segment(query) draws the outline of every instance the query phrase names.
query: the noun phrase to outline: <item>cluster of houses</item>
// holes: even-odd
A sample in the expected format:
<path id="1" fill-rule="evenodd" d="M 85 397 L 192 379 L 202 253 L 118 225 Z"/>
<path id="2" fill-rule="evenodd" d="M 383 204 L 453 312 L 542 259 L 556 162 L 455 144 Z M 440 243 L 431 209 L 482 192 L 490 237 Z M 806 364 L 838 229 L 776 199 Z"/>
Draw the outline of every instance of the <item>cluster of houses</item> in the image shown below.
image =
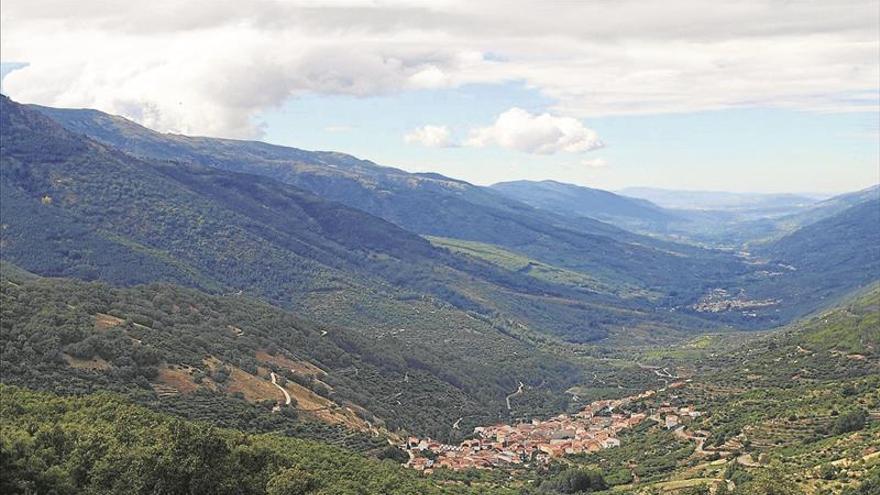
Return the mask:
<path id="1" fill-rule="evenodd" d="M 692 406 L 681 407 L 677 408 L 668 404 L 665 404 L 658 408 L 649 418 L 662 425 L 667 429 L 675 429 L 681 426 L 684 422 L 702 415 L 700 411 L 695 410 Z"/>
<path id="2" fill-rule="evenodd" d="M 408 466 L 421 471 L 430 472 L 437 467 L 458 470 L 471 468 L 482 469 L 532 463 L 543 463 L 567 455 L 593 452 L 621 445 L 617 435 L 621 430 L 637 425 L 650 416 L 645 412 L 627 412 L 623 406 L 640 399 L 651 397 L 656 392 L 648 391 L 638 395 L 621 399 L 596 401 L 590 404 L 574 415 L 562 414 L 546 420 L 535 420 L 514 425 L 502 424 L 475 428 L 473 438 L 464 441 L 457 445 L 444 444 L 433 440 L 409 437 L 404 447 L 410 454 Z M 693 417 L 699 413 L 688 408 L 675 408 L 665 405 L 649 417 L 668 428 L 674 428 L 678 426 L 682 416 Z"/>
<path id="3" fill-rule="evenodd" d="M 780 300 L 776 299 L 756 300 L 748 300 L 742 293 L 736 296 L 731 296 L 725 289 L 713 289 L 710 293 L 702 297 L 698 302 L 690 307 L 699 312 L 706 312 L 717 313 L 729 311 L 757 309 L 772 306 L 779 304 Z M 756 316 L 756 314 L 747 312 L 746 314 L 750 316 Z"/>

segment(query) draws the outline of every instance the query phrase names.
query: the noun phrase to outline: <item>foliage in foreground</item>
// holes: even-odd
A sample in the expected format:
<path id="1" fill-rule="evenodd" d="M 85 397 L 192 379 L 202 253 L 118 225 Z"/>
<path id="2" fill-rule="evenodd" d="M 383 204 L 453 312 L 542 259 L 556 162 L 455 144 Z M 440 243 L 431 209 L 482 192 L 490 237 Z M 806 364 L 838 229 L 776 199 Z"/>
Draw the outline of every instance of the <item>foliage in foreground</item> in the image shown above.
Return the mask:
<path id="1" fill-rule="evenodd" d="M 0 493 L 70 494 L 77 493 L 139 494 L 172 493 L 212 494 L 420 494 L 469 493 L 465 487 L 439 486 L 389 461 L 370 460 L 348 451 L 311 442 L 272 435 L 249 435 L 155 413 L 103 393 L 77 398 L 66 398 L 0 385 L 0 423 L 3 433 L 0 454 Z M 505 493 L 485 487 L 482 493 Z"/>

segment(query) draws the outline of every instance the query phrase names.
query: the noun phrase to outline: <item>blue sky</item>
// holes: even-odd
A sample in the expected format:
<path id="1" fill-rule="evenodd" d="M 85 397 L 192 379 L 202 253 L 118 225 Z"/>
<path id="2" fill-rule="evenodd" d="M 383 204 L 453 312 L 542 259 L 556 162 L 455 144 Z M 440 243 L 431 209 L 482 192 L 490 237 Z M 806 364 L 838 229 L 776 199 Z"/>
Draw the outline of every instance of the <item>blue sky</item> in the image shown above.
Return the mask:
<path id="1" fill-rule="evenodd" d="M 452 89 L 426 89 L 375 96 L 306 94 L 289 100 L 252 117 L 267 142 L 306 149 L 342 151 L 383 164 L 417 172 L 436 172 L 482 185 L 509 180 L 554 180 L 613 190 L 633 186 L 722 191 L 837 193 L 859 189 L 880 183 L 880 149 L 877 112 L 820 112 L 760 107 L 682 113 L 612 116 L 581 121 L 596 132 L 605 146 L 582 154 L 558 153 L 547 156 L 498 147 L 476 148 L 463 146 L 431 148 L 404 142 L 404 136 L 413 129 L 425 125 L 448 125 L 456 142 L 465 140 L 470 129 L 491 124 L 499 114 L 514 106 L 538 115 L 549 110 L 556 102 L 519 81 L 502 84 L 472 84 Z M 27 65 L 19 63 L 1 63 L 0 76 Z M 582 160 L 598 160 L 605 164 L 599 167 L 582 166 Z"/>
<path id="2" fill-rule="evenodd" d="M 514 105 L 536 114 L 546 111 L 555 102 L 518 82 L 499 85 L 471 85 L 455 89 L 415 91 L 385 96 L 368 97 L 309 95 L 293 99 L 256 117 L 265 127 L 265 141 L 309 149 L 340 150 L 384 164 L 415 171 L 434 171 L 479 184 L 518 179 L 551 179 L 610 189 L 638 186 L 690 189 L 775 192 L 844 192 L 880 183 L 880 158 L 876 112 L 824 113 L 761 107 L 673 114 L 602 117 L 582 120 L 586 126 L 596 131 L 605 147 L 582 154 L 537 155 L 499 148 L 430 148 L 404 142 L 403 136 L 413 128 L 431 124 L 448 125 L 459 139 L 465 138 L 469 128 L 490 124 L 501 113 Z M 586 167 L 579 164 L 583 157 L 607 161 L 605 167 Z"/>
<path id="3" fill-rule="evenodd" d="M 639 186 L 705 190 L 838 193 L 880 183 L 880 21 L 875 0 L 773 2 L 753 0 L 707 4 L 701 0 L 545 2 L 499 0 L 423 2 L 411 0 L 343 0 L 336 2 L 249 0 L 245 9 L 240 0 L 154 0 L 120 5 L 102 0 L 4 0 L 0 26 L 3 61 L 28 63 L 4 75 L 3 92 L 18 101 L 52 106 L 93 108 L 126 117 L 161 132 L 261 140 L 303 148 L 341 151 L 412 171 L 433 171 L 480 184 L 519 179 L 550 179 L 609 189 Z"/>

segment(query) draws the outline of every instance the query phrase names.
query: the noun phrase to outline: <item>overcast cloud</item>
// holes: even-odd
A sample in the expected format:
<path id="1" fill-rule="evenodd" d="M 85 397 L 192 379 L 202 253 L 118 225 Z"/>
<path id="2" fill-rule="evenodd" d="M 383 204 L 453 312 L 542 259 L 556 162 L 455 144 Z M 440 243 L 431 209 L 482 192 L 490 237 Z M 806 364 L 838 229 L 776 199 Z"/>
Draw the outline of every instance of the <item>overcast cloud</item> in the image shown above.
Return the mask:
<path id="1" fill-rule="evenodd" d="M 2 89 L 19 101 L 58 106 L 93 107 L 124 115 L 159 130 L 232 137 L 260 137 L 256 115 L 304 93 L 373 95 L 425 88 L 446 88 L 474 82 L 493 83 L 520 81 L 554 99 L 553 118 L 699 111 L 748 106 L 782 107 L 825 112 L 878 111 L 878 3 L 874 1 L 768 1 L 708 2 L 694 0 L 557 2 L 438 1 L 427 9 L 424 2 L 288 1 L 185 1 L 118 2 L 110 0 L 4 0 L 0 21 L 4 61 L 31 64 L 8 75 Z M 471 140 L 502 143 L 501 133 L 472 135 Z"/>

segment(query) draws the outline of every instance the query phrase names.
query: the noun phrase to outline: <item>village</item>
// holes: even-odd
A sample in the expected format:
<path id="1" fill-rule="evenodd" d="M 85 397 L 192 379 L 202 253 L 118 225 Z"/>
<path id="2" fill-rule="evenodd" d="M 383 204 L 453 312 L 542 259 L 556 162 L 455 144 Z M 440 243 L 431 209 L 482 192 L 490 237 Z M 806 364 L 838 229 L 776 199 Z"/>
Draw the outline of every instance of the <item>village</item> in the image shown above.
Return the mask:
<path id="1" fill-rule="evenodd" d="M 404 447 L 411 457 L 406 466 L 429 473 L 438 468 L 445 468 L 453 470 L 508 467 L 533 463 L 542 464 L 567 455 L 587 453 L 620 446 L 620 440 L 616 437 L 621 430 L 635 426 L 649 418 L 667 429 L 680 428 L 681 423 L 702 414 L 691 407 L 675 407 L 665 403 L 650 413 L 629 411 L 627 406 L 637 401 L 652 397 L 657 392 L 650 390 L 637 395 L 613 400 L 603 400 L 592 402 L 574 415 L 562 414 L 546 420 L 534 420 L 513 425 L 503 424 L 475 427 L 473 438 L 462 441 L 459 445 L 444 444 L 428 438 L 409 437 Z M 684 385 L 684 382 L 670 384 L 669 389 Z"/>

